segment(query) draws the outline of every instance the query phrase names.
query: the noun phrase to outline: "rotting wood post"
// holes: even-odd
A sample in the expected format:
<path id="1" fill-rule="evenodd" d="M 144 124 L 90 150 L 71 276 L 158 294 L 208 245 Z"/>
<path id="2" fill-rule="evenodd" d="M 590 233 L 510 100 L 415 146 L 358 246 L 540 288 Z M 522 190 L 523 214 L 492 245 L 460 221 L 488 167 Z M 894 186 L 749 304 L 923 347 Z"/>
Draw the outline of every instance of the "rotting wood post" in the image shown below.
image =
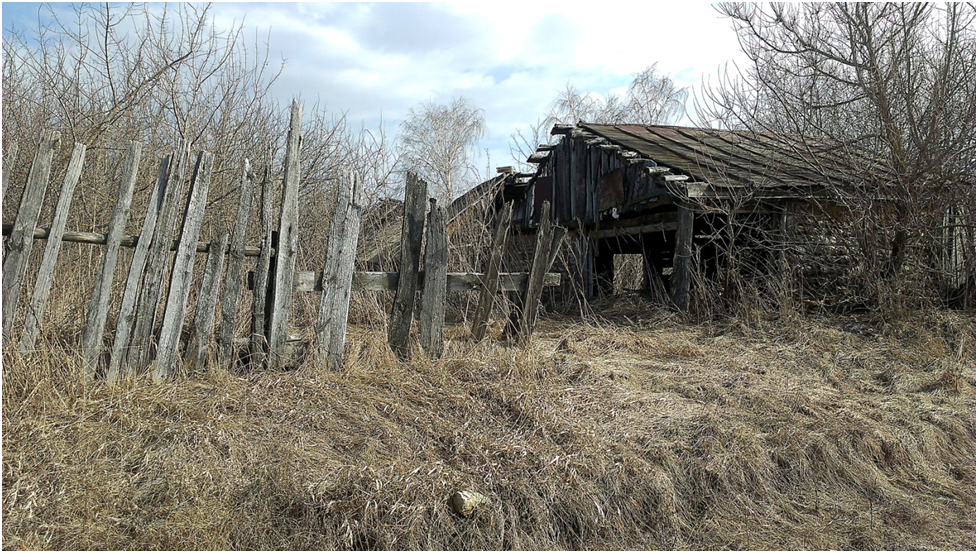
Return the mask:
<path id="1" fill-rule="evenodd" d="M 232 360 L 234 334 L 238 309 L 238 302 L 241 286 L 244 256 L 245 239 L 253 201 L 255 179 L 248 159 L 244 159 L 240 184 L 240 197 L 235 221 L 230 240 L 227 270 L 221 304 L 221 321 L 218 340 L 218 358 L 221 366 L 229 366 Z"/>
<path id="2" fill-rule="evenodd" d="M 149 202 L 141 231 L 130 265 L 110 356 L 109 366 L 106 373 L 106 381 L 115 382 L 121 377 L 129 376 L 130 372 L 125 361 L 128 352 L 127 347 L 132 331 L 138 301 L 142 287 L 142 280 L 154 232 L 162 204 L 172 163 L 178 154 L 175 151 L 161 161 L 157 182 Z"/>
<path id="3" fill-rule="evenodd" d="M 275 274 L 274 301 L 270 316 L 271 323 L 268 329 L 269 366 L 274 369 L 287 363 L 286 347 L 293 300 L 293 274 L 295 267 L 299 233 L 298 208 L 299 181 L 301 168 L 300 157 L 302 131 L 301 126 L 302 106 L 297 100 L 293 100 L 287 142 L 281 207 L 279 221 L 279 245 L 277 249 Z"/>
<path id="4" fill-rule="evenodd" d="M 9 240 L 3 264 L 2 294 L 3 292 L 2 337 L 4 344 L 8 341 L 16 312 L 21 283 L 25 274 L 33 243 L 33 232 L 39 217 L 51 170 L 54 151 L 60 144 L 60 133 L 53 131 L 44 131 L 41 135 Z"/>
<path id="5" fill-rule="evenodd" d="M 192 279 L 194 262 L 196 255 L 196 243 L 201 229 L 206 201 L 209 189 L 214 159 L 214 155 L 207 152 L 200 152 L 191 182 L 190 196 L 186 212 L 178 250 L 175 257 L 165 310 L 158 343 L 158 353 L 153 372 L 154 381 L 164 380 L 172 373 L 178 359 L 179 341 Z"/>
<path id="6" fill-rule="evenodd" d="M 225 259 L 229 240 L 229 234 L 224 233 L 219 241 L 215 240 L 211 242 L 196 308 L 193 332 L 188 342 L 188 352 L 185 356 L 196 369 L 205 368 L 212 340 L 215 312 L 218 301 L 220 284 L 223 276 Z"/>
<path id="7" fill-rule="evenodd" d="M 448 258 L 447 235 L 444 209 L 437 205 L 436 199 L 430 199 L 431 205 L 428 215 L 424 259 L 425 277 L 421 297 L 421 309 L 419 319 L 419 337 L 422 348 L 431 360 L 435 360 L 441 357 L 444 351 L 444 325 L 447 288 L 447 272 Z"/>
<path id="8" fill-rule="evenodd" d="M 400 276 L 393 304 L 388 337 L 390 347 L 399 359 L 406 360 L 410 357 L 409 337 L 418 286 L 418 275 L 423 233 L 427 185 L 425 181 L 410 171 L 407 176 L 404 205 L 404 215 L 402 225 L 400 264 L 399 270 Z"/>
<path id="9" fill-rule="evenodd" d="M 671 300 L 677 309 L 684 312 L 688 310 L 689 304 L 689 295 L 691 282 L 692 246 L 694 214 L 691 208 L 679 204 L 674 257 L 673 264 L 673 272 L 670 280 L 671 286 Z"/>
<path id="10" fill-rule="evenodd" d="M 143 281 L 135 314 L 129 348 L 125 349 L 126 358 L 123 362 L 133 371 L 148 366 L 152 351 L 152 336 L 158 315 L 160 299 L 164 282 L 169 273 L 171 249 L 175 227 L 185 189 L 184 178 L 189 161 L 189 151 L 186 141 L 180 141 L 171 160 L 161 206 L 153 232 L 143 276 Z"/>
<path id="11" fill-rule="evenodd" d="M 363 196 L 363 185 L 354 174 L 350 173 L 338 188 L 338 196 L 331 225 L 326 259 L 322 279 L 322 294 L 316 324 L 317 345 L 325 351 L 328 368 L 335 370 L 341 369 L 344 351 L 350 299 L 360 224 Z"/>
<path id="12" fill-rule="evenodd" d="M 534 329 L 538 316 L 544 285 L 545 276 L 556 257 L 560 246 L 566 233 L 566 229 L 556 226 L 550 219 L 550 205 L 544 201 L 542 218 L 524 301 L 523 315 L 520 324 L 518 336 L 521 343 L 527 343 Z"/>
<path id="13" fill-rule="evenodd" d="M 86 145 L 75 144 L 54 213 L 51 228 L 44 252 L 31 300 L 30 308 L 25 317 L 24 330 L 19 347 L 21 354 L 26 354 L 34 348 L 43 318 L 57 262 L 62 244 L 62 240 L 73 195 L 80 178 L 86 153 Z"/>
<path id="14" fill-rule="evenodd" d="M 473 322 L 472 330 L 473 338 L 477 341 L 481 341 L 485 337 L 491 312 L 499 286 L 499 277 L 506 241 L 510 230 L 513 208 L 513 202 L 507 203 L 499 220 L 494 236 L 492 247 L 483 285 Z"/>
<path id="15" fill-rule="evenodd" d="M 120 244 L 129 214 L 137 175 L 141 152 L 141 144 L 131 141 L 122 164 L 116 202 L 110 219 L 107 242 L 103 257 L 102 268 L 89 303 L 87 323 L 82 338 L 82 345 L 85 373 L 88 378 L 94 378 L 101 352 L 103 337 L 110 301 L 111 290 L 120 248 Z"/>
<path id="16" fill-rule="evenodd" d="M 255 270 L 255 282 L 252 306 L 251 332 L 249 340 L 249 364 L 259 367 L 264 365 L 267 351 L 268 303 L 270 291 L 270 282 L 274 282 L 273 274 L 274 268 L 272 256 L 272 251 L 277 245 L 277 233 L 272 230 L 272 221 L 273 213 L 271 185 L 269 178 L 269 169 L 267 164 L 264 169 L 262 181 L 260 186 L 261 194 L 261 201 L 260 222 L 262 237 L 259 252 L 259 256 Z"/>

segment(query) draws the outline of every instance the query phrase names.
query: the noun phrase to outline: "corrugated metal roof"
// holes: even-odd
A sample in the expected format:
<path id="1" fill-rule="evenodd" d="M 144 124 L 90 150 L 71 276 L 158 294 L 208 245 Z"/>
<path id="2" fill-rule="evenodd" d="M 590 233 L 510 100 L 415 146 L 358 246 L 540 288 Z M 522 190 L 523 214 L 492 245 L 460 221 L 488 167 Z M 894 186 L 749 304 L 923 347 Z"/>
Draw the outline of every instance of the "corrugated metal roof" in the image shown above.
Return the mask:
<path id="1" fill-rule="evenodd" d="M 716 187 L 752 186 L 782 188 L 804 188 L 821 187 L 829 183 L 850 184 L 855 180 L 848 168 L 852 163 L 830 148 L 813 151 L 810 144 L 803 144 L 783 137 L 746 132 L 666 126 L 620 125 L 604 125 L 579 123 L 577 127 L 671 169 L 673 173 L 689 175 L 695 181 L 710 183 Z"/>

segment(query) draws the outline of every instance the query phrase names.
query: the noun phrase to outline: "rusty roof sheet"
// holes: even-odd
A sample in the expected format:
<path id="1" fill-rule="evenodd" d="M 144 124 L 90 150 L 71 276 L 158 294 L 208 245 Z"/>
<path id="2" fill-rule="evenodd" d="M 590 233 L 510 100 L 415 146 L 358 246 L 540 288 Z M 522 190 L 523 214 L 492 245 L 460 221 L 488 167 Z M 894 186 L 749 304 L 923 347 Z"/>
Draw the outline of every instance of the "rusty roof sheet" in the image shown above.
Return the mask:
<path id="1" fill-rule="evenodd" d="M 855 179 L 851 170 L 852 162 L 830 147 L 822 147 L 816 152 L 808 142 L 805 147 L 799 142 L 782 137 L 759 133 L 669 126 L 605 125 L 578 123 L 579 128 L 669 168 L 675 173 L 689 175 L 695 181 L 706 182 L 718 187 L 750 186 L 784 188 L 802 188 L 821 187 L 829 183 L 850 185 Z"/>

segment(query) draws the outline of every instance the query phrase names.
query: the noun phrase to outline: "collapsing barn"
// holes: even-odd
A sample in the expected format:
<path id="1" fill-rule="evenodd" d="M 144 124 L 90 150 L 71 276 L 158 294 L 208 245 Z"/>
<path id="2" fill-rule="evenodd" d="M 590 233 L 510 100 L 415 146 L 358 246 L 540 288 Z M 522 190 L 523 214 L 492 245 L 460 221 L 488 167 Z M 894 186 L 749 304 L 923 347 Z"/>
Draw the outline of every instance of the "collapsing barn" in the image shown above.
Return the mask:
<path id="1" fill-rule="evenodd" d="M 564 267 L 573 290 L 587 298 L 612 292 L 617 255 L 641 255 L 647 285 L 661 290 L 680 310 L 688 307 L 691 282 L 698 278 L 715 283 L 730 278 L 730 271 L 749 263 L 752 268 L 763 267 L 769 273 L 815 270 L 789 261 L 790 244 L 800 244 L 799 234 L 821 232 L 798 222 L 839 216 L 832 206 L 832 191 L 858 185 L 844 168 L 854 161 L 829 147 L 816 150 L 784 138 L 754 133 L 665 126 L 576 124 L 555 126 L 551 133 L 561 137 L 556 144 L 540 146 L 527 160 L 538 167 L 535 174 L 507 179 L 500 201 L 515 201 L 512 245 L 517 250 L 531 239 L 543 201 L 551 202 L 554 220 L 569 230 Z M 873 162 L 862 163 L 866 172 L 873 171 Z M 816 255 L 810 249 L 797 259 Z M 824 235 L 807 243 L 826 242 Z M 736 241 L 736 264 L 731 256 Z M 820 260 L 819 271 L 827 265 Z"/>

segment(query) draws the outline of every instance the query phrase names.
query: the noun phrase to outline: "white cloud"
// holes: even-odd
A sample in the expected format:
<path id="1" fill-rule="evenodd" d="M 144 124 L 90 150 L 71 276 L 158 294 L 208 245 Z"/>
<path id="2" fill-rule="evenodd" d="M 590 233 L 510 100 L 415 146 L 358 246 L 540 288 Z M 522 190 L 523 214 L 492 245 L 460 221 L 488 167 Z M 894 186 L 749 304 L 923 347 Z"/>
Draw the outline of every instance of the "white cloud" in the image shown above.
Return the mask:
<path id="1" fill-rule="evenodd" d="M 387 123 L 394 125 L 422 100 L 447 101 L 461 95 L 485 110 L 489 135 L 484 145 L 492 150 L 493 164 L 509 165 L 507 139 L 517 126 L 535 122 L 545 114 L 554 96 L 570 82 L 580 91 L 602 97 L 624 91 L 634 74 L 654 63 L 682 86 L 695 86 L 731 59 L 742 60 L 736 38 L 728 23 L 708 4 L 606 0 L 585 10 L 564 2 L 465 2 L 445 4 L 387 3 L 372 4 L 218 3 L 212 7 L 217 27 L 230 27 L 233 21 L 245 20 L 247 29 L 263 38 L 270 28 L 271 59 L 286 58 L 288 62 L 274 91 L 284 102 L 293 96 L 325 102 L 330 110 L 345 112 L 351 121 L 373 127 L 383 115 Z M 4 2 L 4 15 L 35 11 L 10 9 Z"/>

